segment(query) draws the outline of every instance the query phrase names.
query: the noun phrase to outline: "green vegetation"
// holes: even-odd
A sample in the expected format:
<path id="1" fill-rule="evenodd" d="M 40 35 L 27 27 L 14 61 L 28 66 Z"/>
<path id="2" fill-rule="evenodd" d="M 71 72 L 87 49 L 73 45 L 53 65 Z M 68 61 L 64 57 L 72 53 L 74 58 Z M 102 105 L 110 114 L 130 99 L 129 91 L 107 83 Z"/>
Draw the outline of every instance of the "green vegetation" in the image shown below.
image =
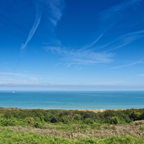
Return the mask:
<path id="1" fill-rule="evenodd" d="M 127 124 L 131 122 L 136 120 L 140 120 L 144 119 L 144 109 L 137 109 L 117 110 L 107 110 L 103 112 L 100 112 L 96 113 L 92 111 L 88 111 L 68 110 L 52 110 L 34 109 L 30 110 L 26 109 L 8 108 L 9 109 L 4 108 L 0 108 L 0 125 L 2 126 L 6 126 L 11 125 L 9 126 L 22 125 L 20 126 L 31 125 L 29 126 L 44 128 L 42 125 L 48 123 L 48 124 L 52 123 L 59 124 L 57 123 L 66 124 L 92 124 L 96 123 L 103 124 Z"/>
<path id="2" fill-rule="evenodd" d="M 105 144 L 109 143 L 118 144 L 135 144 L 144 143 L 144 109 L 138 109 L 116 110 L 107 110 L 103 112 L 86 111 L 72 110 L 54 110 L 32 109 L 5 108 L 0 107 L 0 143 L 8 143 L 6 144 L 15 143 L 50 143 L 55 144 L 55 143 L 86 144 Z"/>
<path id="3" fill-rule="evenodd" d="M 52 137 L 43 136 L 39 134 L 33 133 L 34 132 L 28 133 L 16 132 L 16 133 L 9 129 L 3 129 L 1 130 L 0 131 L 0 143 L 3 144 L 14 144 L 12 143 L 19 144 L 17 143 L 24 144 L 47 144 L 45 143 L 54 144 L 140 144 L 144 143 L 144 138 L 141 138 L 139 139 L 127 136 L 125 136 L 119 137 L 115 136 L 103 139 L 98 139 L 90 138 L 92 139 L 86 138 L 84 138 L 80 140 L 72 140 L 64 138 Z"/>

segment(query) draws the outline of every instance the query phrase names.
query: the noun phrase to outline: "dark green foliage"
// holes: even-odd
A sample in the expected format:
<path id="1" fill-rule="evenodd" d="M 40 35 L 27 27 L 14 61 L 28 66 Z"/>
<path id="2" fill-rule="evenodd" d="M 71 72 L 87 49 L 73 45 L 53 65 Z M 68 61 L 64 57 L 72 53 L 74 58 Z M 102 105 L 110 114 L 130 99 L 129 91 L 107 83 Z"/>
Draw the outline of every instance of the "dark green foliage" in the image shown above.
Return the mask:
<path id="1" fill-rule="evenodd" d="M 8 108 L 0 108 L 0 118 L 5 120 L 3 120 L 1 121 L 0 125 L 16 125 L 19 121 L 19 125 L 26 125 L 34 127 L 41 127 L 41 125 L 43 125 L 47 123 L 52 123 L 71 124 L 86 124 L 90 125 L 94 123 L 98 123 L 102 124 L 106 123 L 117 124 L 123 124 L 132 122 L 132 121 L 144 119 L 144 109 L 137 109 L 117 110 L 107 110 L 103 112 L 100 112 L 96 113 L 92 111 L 88 111 L 68 110 L 53 110 L 33 109 L 28 109 Z"/>
<path id="2" fill-rule="evenodd" d="M 44 129 L 45 128 L 41 123 L 35 122 L 34 125 L 35 129 L 36 128 Z"/>
<path id="3" fill-rule="evenodd" d="M 59 117 L 57 116 L 53 116 L 51 120 L 51 123 L 56 123 L 60 122 Z"/>
<path id="4" fill-rule="evenodd" d="M 128 123 L 130 123 L 132 121 L 129 116 L 130 115 L 124 114 L 123 113 L 121 117 L 123 118 L 121 118 L 123 122 Z"/>
<path id="5" fill-rule="evenodd" d="M 90 118 L 86 118 L 84 122 L 86 123 L 84 124 L 93 124 L 95 122 Z"/>
<path id="6" fill-rule="evenodd" d="M 141 120 L 144 120 L 144 112 L 143 112 L 140 117 Z"/>
<path id="7" fill-rule="evenodd" d="M 67 124 L 71 122 L 71 121 L 70 117 L 66 116 L 62 116 L 61 118 L 61 122 L 64 124 Z"/>
<path id="8" fill-rule="evenodd" d="M 135 121 L 136 120 L 140 120 L 140 116 L 141 116 L 140 112 L 133 111 L 130 115 L 130 118 Z"/>
<path id="9" fill-rule="evenodd" d="M 0 126 L 15 126 L 19 123 L 14 119 L 8 119 L 2 118 L 4 119 L 0 119 Z"/>
<path id="10" fill-rule="evenodd" d="M 4 115 L 5 118 L 12 118 L 13 114 L 9 111 L 6 111 Z"/>
<path id="11" fill-rule="evenodd" d="M 110 124 L 118 124 L 119 122 L 119 118 L 115 116 L 113 117 L 111 117 L 110 122 Z"/>
<path id="12" fill-rule="evenodd" d="M 79 114 L 75 114 L 74 119 L 74 120 L 79 121 L 83 120 L 82 119 L 82 116 Z"/>
<path id="13" fill-rule="evenodd" d="M 34 125 L 34 121 L 35 122 L 33 117 L 28 117 L 24 119 L 23 122 L 30 125 Z"/>
<path id="14" fill-rule="evenodd" d="M 48 115 L 47 114 L 44 118 L 45 123 L 46 122 L 50 122 L 51 120 L 50 116 Z"/>

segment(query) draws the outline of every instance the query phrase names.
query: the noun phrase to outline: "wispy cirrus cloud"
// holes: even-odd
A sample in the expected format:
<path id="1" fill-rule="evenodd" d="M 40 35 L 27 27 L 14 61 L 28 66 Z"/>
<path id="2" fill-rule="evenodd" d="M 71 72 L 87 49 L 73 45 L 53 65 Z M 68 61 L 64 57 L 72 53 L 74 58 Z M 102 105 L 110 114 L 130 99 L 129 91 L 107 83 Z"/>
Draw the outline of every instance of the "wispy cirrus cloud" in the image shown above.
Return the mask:
<path id="1" fill-rule="evenodd" d="M 50 12 L 50 16 L 49 19 L 51 23 L 55 26 L 56 26 L 58 21 L 60 20 L 62 15 L 62 11 L 65 5 L 65 4 L 64 0 L 49 0 L 51 1 L 46 1 L 47 4 Z"/>
<path id="2" fill-rule="evenodd" d="M 134 8 L 144 0 L 126 0 L 122 2 L 107 9 L 102 11 L 102 12 L 99 13 L 99 16 L 102 22 L 102 23 L 107 24 L 109 21 L 111 25 L 112 24 L 113 24 L 115 23 L 125 16 L 124 13 L 128 8 Z"/>
<path id="3" fill-rule="evenodd" d="M 84 48 L 90 48 L 96 45 L 99 41 L 106 33 L 107 32 L 112 28 L 114 27 L 116 23 L 120 21 L 121 19 L 125 17 L 125 14 L 126 10 L 130 8 L 133 9 L 143 1 L 141 0 L 127 0 L 125 1 L 124 1 L 118 4 L 111 7 L 100 12 L 98 15 L 100 26 L 102 30 L 102 31 L 93 42 L 84 46 Z M 116 49 L 124 46 L 125 45 L 130 42 L 126 42 L 125 43 L 120 45 L 115 48 Z M 109 42 L 109 43 L 104 45 L 102 48 L 105 48 L 114 42 Z M 132 42 L 132 38 L 131 36 L 131 40 Z M 133 39 L 137 39 L 135 38 L 133 37 Z M 128 40 L 130 41 L 130 39 Z M 126 38 L 126 35 L 125 36 Z"/>
<path id="4" fill-rule="evenodd" d="M 77 50 L 69 50 L 65 48 L 57 47 L 46 47 L 45 50 L 48 51 L 52 51 L 53 53 L 58 54 L 62 56 L 62 59 L 61 59 L 63 62 L 64 60 L 67 65 L 67 66 L 76 65 L 91 65 L 101 63 L 109 63 L 113 61 L 112 57 L 115 55 L 112 53 L 106 53 L 104 52 L 98 53 L 91 50 L 85 50 L 81 49 Z"/>
<path id="5" fill-rule="evenodd" d="M 65 5 L 65 4 L 64 0 L 48 0 L 50 1 L 44 0 L 36 0 L 35 3 L 36 10 L 35 15 L 35 20 L 32 26 L 32 28 L 31 28 L 27 38 L 25 42 L 22 46 L 21 48 L 21 52 L 20 52 L 21 54 L 24 49 L 25 49 L 27 45 L 30 41 L 34 35 L 41 21 L 43 6 L 45 6 L 47 10 L 44 12 L 48 14 L 45 16 L 49 17 L 46 19 L 51 23 L 51 27 L 48 23 L 47 26 L 50 30 L 51 28 L 52 33 L 55 35 L 53 30 L 57 25 L 58 21 L 60 20 L 62 15 L 62 11 Z M 56 39 L 55 40 L 56 42 Z"/>
<path id="6" fill-rule="evenodd" d="M 15 73 L 1 72 L 0 71 L 0 75 L 3 75 L 14 76 L 27 77 L 29 77 L 25 74 Z"/>
<path id="7" fill-rule="evenodd" d="M 144 61 L 140 60 L 132 63 L 127 64 L 114 67 L 113 68 L 113 69 L 117 69 L 125 67 L 127 67 L 139 64 L 144 63 L 142 62 Z"/>
<path id="8" fill-rule="evenodd" d="M 114 41 L 110 42 L 99 48 L 95 47 L 96 45 L 114 25 L 124 17 L 124 13 L 128 8 L 132 8 L 134 7 L 142 1 L 143 0 L 127 0 L 129 1 L 124 1 L 103 11 L 99 13 L 99 19 L 102 26 L 101 27 L 102 32 L 101 32 L 93 42 L 89 44 L 87 44 L 83 47 L 78 49 L 77 50 L 73 49 L 70 50 L 60 45 L 59 46 L 51 45 L 47 46 L 44 50 L 51 51 L 56 54 L 58 54 L 62 56 L 61 60 L 66 62 L 65 63 L 69 66 L 72 65 L 89 65 L 99 63 L 109 63 L 113 61 L 113 56 L 115 55 L 109 51 L 111 51 L 122 47 L 127 45 L 135 40 L 136 40 L 144 36 L 144 32 L 143 30 L 125 34 L 115 39 Z M 62 11 L 61 11 L 63 7 L 64 6 L 59 3 L 63 1 L 57 1 L 55 0 L 53 4 L 52 0 L 49 4 L 51 9 L 52 18 L 50 19 L 51 23 L 55 26 L 56 25 L 58 20 L 60 19 L 62 15 Z M 105 48 L 107 48 L 107 46 L 112 46 L 110 45 L 116 42 L 117 43 L 114 48 L 112 48 L 103 52 L 97 52 L 94 50 Z M 59 6 L 59 7 L 56 6 L 60 5 Z"/>
<path id="9" fill-rule="evenodd" d="M 24 83 L 35 82 L 41 80 L 41 77 L 27 74 L 21 73 L 14 73 L 4 72 L 0 72 L 0 82 L 3 83 L 20 83 L 20 82 Z"/>
<path id="10" fill-rule="evenodd" d="M 140 38 L 144 37 L 144 30 L 140 30 L 142 31 L 138 31 L 130 33 L 123 35 L 118 38 L 113 42 L 106 45 L 105 47 L 111 44 L 119 41 L 121 44 L 113 48 L 103 52 L 95 52 L 94 49 L 84 49 L 84 48 L 77 50 L 69 50 L 65 48 L 58 47 L 54 47 L 50 46 L 46 47 L 45 50 L 49 50 L 56 54 L 58 54 L 62 56 L 62 60 L 65 61 L 68 66 L 73 65 L 88 65 L 100 63 L 109 63 L 113 61 L 113 58 L 114 54 L 109 52 L 111 51 L 120 48 L 127 45 L 136 40 Z M 132 63 L 120 66 L 114 67 L 114 69 L 120 68 L 137 64 L 141 63 L 141 60 L 133 63 Z"/>
<path id="11" fill-rule="evenodd" d="M 144 30 L 139 30 L 141 31 L 138 31 L 126 34 L 121 36 L 114 41 L 117 42 L 119 41 L 121 44 L 113 48 L 106 51 L 104 52 L 107 52 L 118 49 L 127 45 L 131 43 L 136 40 L 140 39 L 140 38 L 144 37 Z"/>
<path id="12" fill-rule="evenodd" d="M 42 10 L 42 4 L 41 0 L 39 0 L 36 4 L 36 11 L 35 16 L 35 20 L 33 24 L 32 28 L 31 28 L 27 38 L 24 44 L 22 45 L 20 55 L 21 53 L 25 48 L 29 42 L 32 38 L 36 31 L 39 25 L 41 20 Z"/>
<path id="13" fill-rule="evenodd" d="M 92 43 L 84 46 L 83 48 L 86 49 L 93 47 L 103 36 L 106 32 L 108 30 L 106 30 L 100 34 Z"/>

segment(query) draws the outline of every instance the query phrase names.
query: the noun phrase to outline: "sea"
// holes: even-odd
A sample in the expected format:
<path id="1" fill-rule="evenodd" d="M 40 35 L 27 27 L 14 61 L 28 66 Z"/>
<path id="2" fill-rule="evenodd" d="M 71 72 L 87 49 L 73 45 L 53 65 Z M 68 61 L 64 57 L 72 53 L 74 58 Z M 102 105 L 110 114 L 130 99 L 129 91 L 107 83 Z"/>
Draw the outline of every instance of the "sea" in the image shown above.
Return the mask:
<path id="1" fill-rule="evenodd" d="M 26 109 L 91 109 L 89 110 L 96 109 L 123 109 L 140 108 L 144 108 L 144 91 L 37 91 L 14 91 L 16 92 L 10 91 L 1 91 L 0 94 L 0 107 L 4 107 L 6 108 L 10 107 Z"/>

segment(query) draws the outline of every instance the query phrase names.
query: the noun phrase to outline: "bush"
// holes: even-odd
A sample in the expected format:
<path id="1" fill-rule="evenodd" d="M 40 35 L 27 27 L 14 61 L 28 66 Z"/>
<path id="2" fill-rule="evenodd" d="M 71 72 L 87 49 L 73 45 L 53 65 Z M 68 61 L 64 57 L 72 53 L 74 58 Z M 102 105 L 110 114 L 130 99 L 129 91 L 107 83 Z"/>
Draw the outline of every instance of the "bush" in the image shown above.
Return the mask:
<path id="1" fill-rule="evenodd" d="M 46 122 L 50 122 L 51 120 L 50 116 L 46 115 L 44 118 L 45 123 Z"/>
<path id="2" fill-rule="evenodd" d="M 90 118 L 86 118 L 84 122 L 86 124 L 93 124 L 95 122 Z"/>
<path id="3" fill-rule="evenodd" d="M 80 114 L 75 114 L 74 119 L 74 120 L 79 121 L 83 118 L 82 117 Z"/>
<path id="4" fill-rule="evenodd" d="M 134 111 L 130 114 L 130 118 L 135 121 L 136 120 L 140 120 L 140 118 L 141 114 L 138 112 Z"/>
<path id="5" fill-rule="evenodd" d="M 9 111 L 7 111 L 4 115 L 4 117 L 8 119 L 8 118 L 12 118 L 12 113 Z"/>
<path id="6" fill-rule="evenodd" d="M 71 120 L 70 119 L 68 116 L 63 116 L 61 117 L 61 121 L 63 124 L 67 124 L 70 123 Z"/>
<path id="7" fill-rule="evenodd" d="M 23 122 L 30 125 L 34 125 L 34 121 L 35 122 L 33 117 L 29 117 L 25 118 Z"/>
<path id="8" fill-rule="evenodd" d="M 51 120 L 51 123 L 56 123 L 60 122 L 59 119 L 59 117 L 57 116 L 53 116 Z"/>
<path id="9" fill-rule="evenodd" d="M 44 127 L 41 123 L 35 122 L 34 125 L 35 129 L 36 128 L 44 129 Z"/>
<path id="10" fill-rule="evenodd" d="M 144 112 L 143 112 L 140 117 L 141 121 L 142 120 L 144 119 Z"/>
<path id="11" fill-rule="evenodd" d="M 123 113 L 122 118 L 126 123 L 130 123 L 132 121 L 128 115 L 124 114 Z"/>
<path id="12" fill-rule="evenodd" d="M 119 118 L 114 116 L 114 118 L 113 116 L 110 120 L 110 124 L 118 124 L 119 122 Z"/>
<path id="13" fill-rule="evenodd" d="M 0 126 L 16 126 L 17 125 L 17 121 L 14 119 L 8 119 L 2 118 L 4 119 L 0 119 Z"/>

